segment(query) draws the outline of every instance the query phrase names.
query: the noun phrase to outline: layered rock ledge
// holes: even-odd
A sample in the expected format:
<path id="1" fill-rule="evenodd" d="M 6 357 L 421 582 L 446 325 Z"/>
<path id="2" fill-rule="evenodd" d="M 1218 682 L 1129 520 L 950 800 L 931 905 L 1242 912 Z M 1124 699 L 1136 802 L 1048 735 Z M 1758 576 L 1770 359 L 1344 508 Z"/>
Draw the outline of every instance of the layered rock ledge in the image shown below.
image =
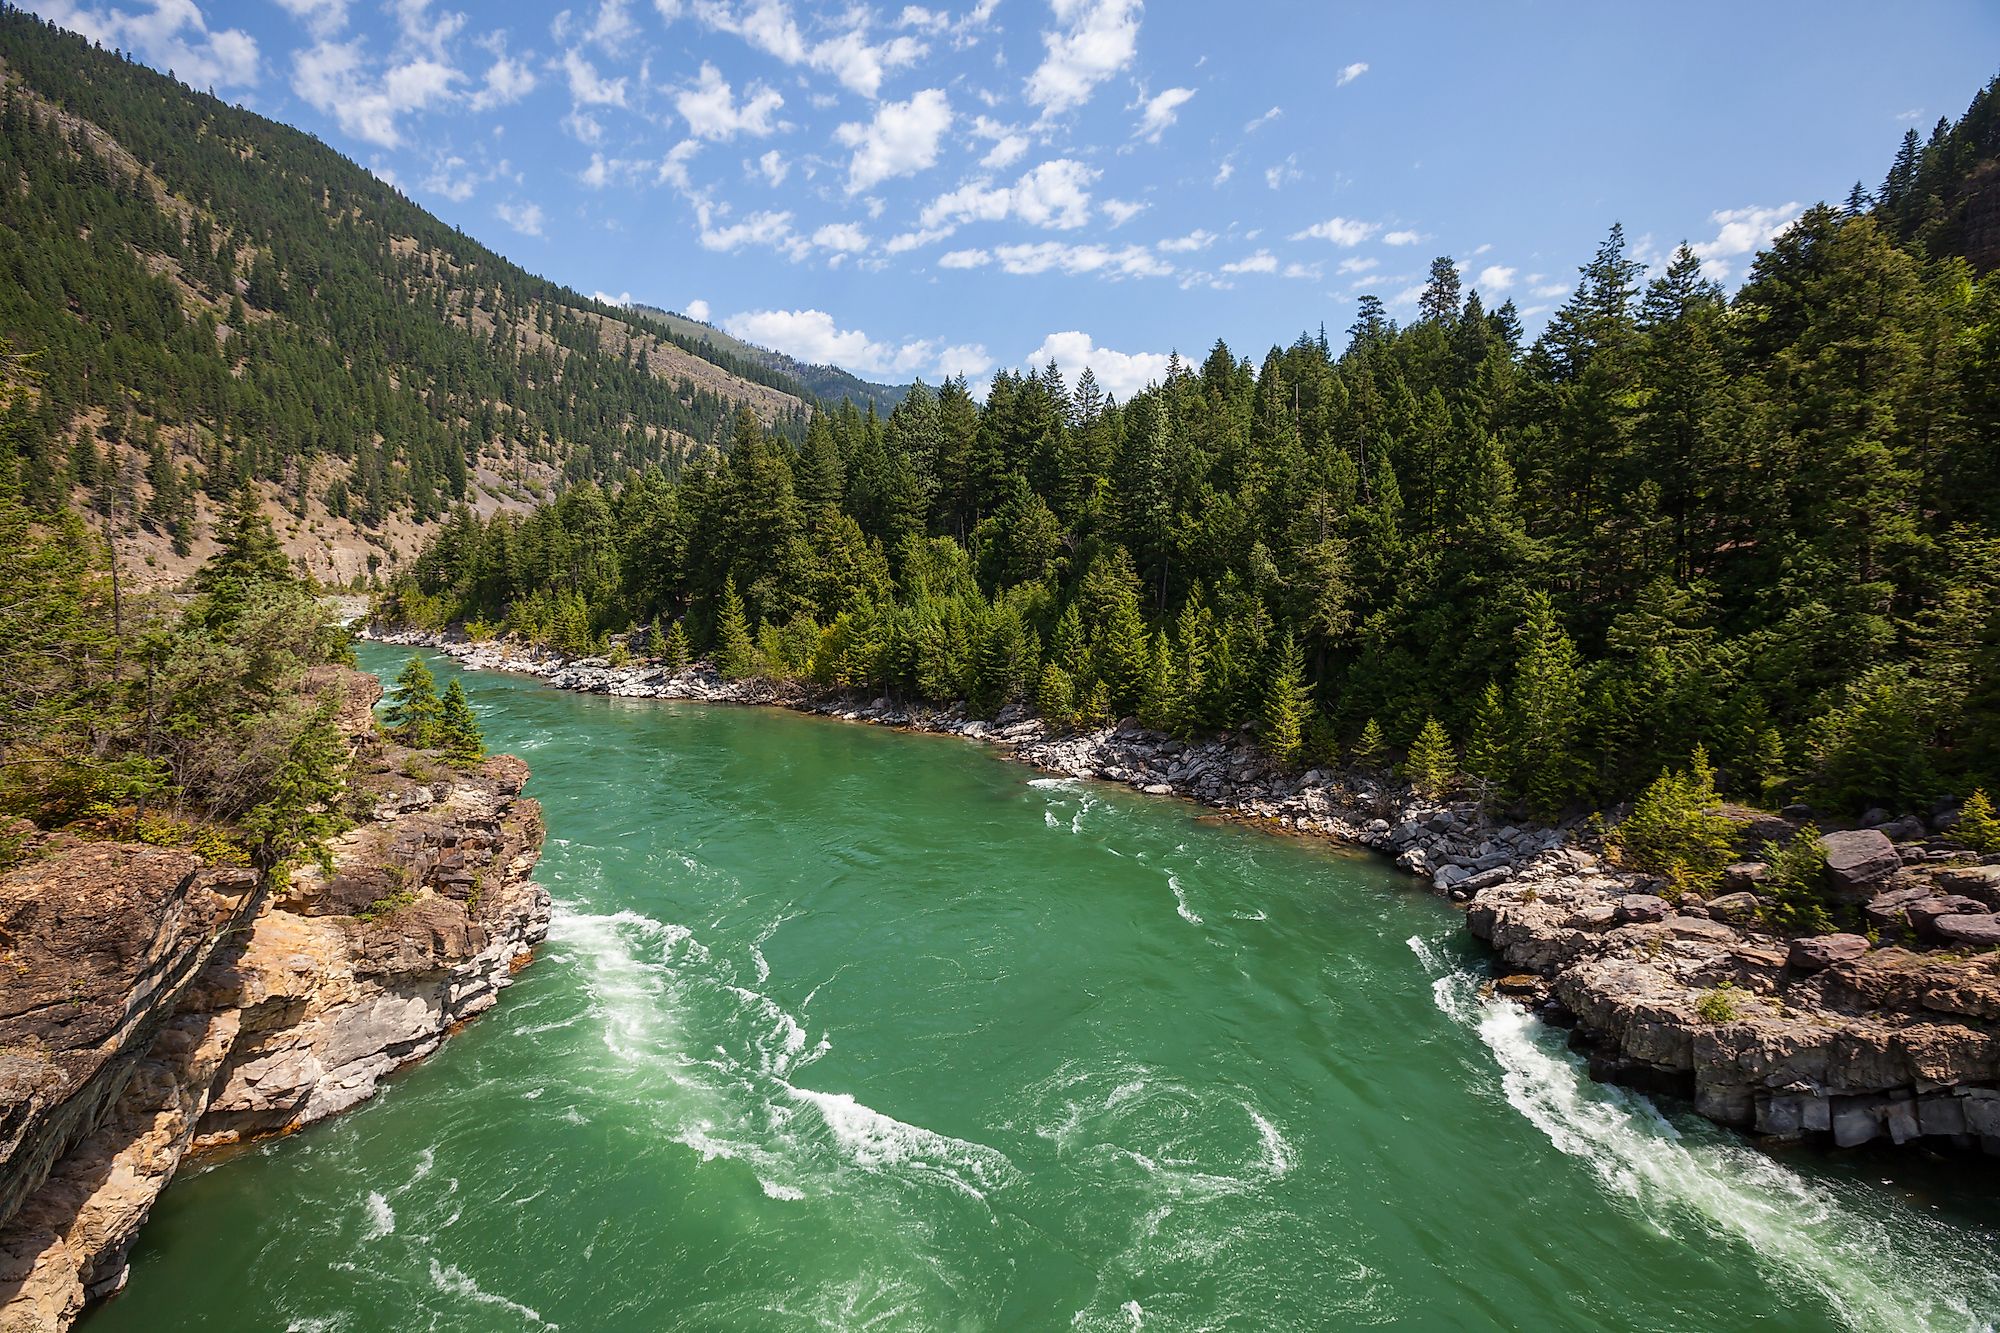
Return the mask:
<path id="1" fill-rule="evenodd" d="M 1917 1142 L 2000 1153 L 2000 864 L 1982 864 L 1913 816 L 1825 837 L 1830 886 L 1869 933 L 1788 938 L 1770 927 L 1758 863 L 1733 866 L 1725 894 L 1663 898 L 1660 881 L 1613 867 L 1580 826 L 1495 825 L 1472 804 L 1427 802 L 1402 785 L 1348 772 L 1281 773 L 1243 736 L 1187 743 L 1131 725 L 1060 736 L 1017 707 L 984 721 L 957 709 L 911 708 L 757 680 L 727 683 L 703 666 L 676 673 L 648 663 L 623 666 L 420 634 L 376 634 L 383 641 L 437 647 L 469 668 L 529 673 L 564 689 L 624 697 L 776 705 L 832 716 L 989 741 L 1037 769 L 1194 799 L 1235 817 L 1373 848 L 1466 909 L 1468 925 L 1511 970 L 1495 987 L 1569 1030 L 1595 1077 L 1686 1098 L 1711 1119 L 1780 1140 L 1821 1137 L 1839 1145 Z M 1788 840 L 1799 820 L 1746 825 L 1745 843 Z"/>
<path id="2" fill-rule="evenodd" d="M 368 1099 L 389 1072 L 434 1051 L 455 1026 L 490 1008 L 548 931 L 549 897 L 529 879 L 543 841 L 540 807 L 522 794 L 527 766 L 504 755 L 466 772 L 379 740 L 368 718 L 381 689 L 372 677 L 349 673 L 345 717 L 355 753 L 353 794 L 366 815 L 335 847 L 334 875 L 299 873 L 281 896 L 247 870 L 207 866 L 189 851 L 51 838 L 30 846 L 27 862 L 0 878 L 0 1333 L 66 1329 L 87 1304 L 123 1286 L 127 1252 L 154 1201 L 191 1151 L 297 1129 Z"/>

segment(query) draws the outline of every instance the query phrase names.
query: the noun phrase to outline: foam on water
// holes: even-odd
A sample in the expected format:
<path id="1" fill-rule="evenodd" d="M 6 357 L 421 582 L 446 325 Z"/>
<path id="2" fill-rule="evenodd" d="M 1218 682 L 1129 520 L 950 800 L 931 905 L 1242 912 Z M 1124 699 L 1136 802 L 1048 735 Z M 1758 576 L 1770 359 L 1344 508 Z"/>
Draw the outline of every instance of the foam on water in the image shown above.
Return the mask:
<path id="1" fill-rule="evenodd" d="M 1203 918 L 1189 907 L 1183 885 L 1174 871 L 1167 871 L 1167 880 L 1175 900 L 1177 914 L 1186 922 L 1196 925 L 1203 925 Z"/>
<path id="2" fill-rule="evenodd" d="M 371 1191 L 367 1196 L 368 1226 L 363 1235 L 363 1241 L 373 1241 L 392 1234 L 396 1228 L 396 1219 L 393 1209 L 383 1194 Z"/>
<path id="3" fill-rule="evenodd" d="M 1603 1189 L 1664 1236 L 1692 1246 L 1711 1245 L 1718 1238 L 1743 1244 L 1775 1275 L 1820 1296 L 1842 1323 L 1853 1329 L 1994 1330 L 1991 1312 L 2000 1302 L 2000 1288 L 1988 1274 L 1992 1255 L 1969 1246 L 1948 1228 L 1880 1193 L 1856 1201 L 1703 1124 L 1677 1127 L 1650 1100 L 1626 1090 L 1592 1083 L 1552 1034 L 1518 1004 L 1481 998 L 1479 977 L 1451 968 L 1432 942 L 1414 936 L 1407 942 L 1433 980 L 1433 1000 L 1443 1013 L 1475 1031 L 1499 1067 L 1503 1097 L 1562 1153 L 1584 1165 Z"/>
<path id="4" fill-rule="evenodd" d="M 983 1201 L 989 1192 L 1008 1183 L 1017 1174 L 1010 1160 L 995 1148 L 955 1138 L 895 1119 L 844 1094 L 793 1087 L 790 1095 L 816 1108 L 838 1146 L 856 1166 L 873 1173 L 905 1168 L 946 1182 Z"/>
<path id="5" fill-rule="evenodd" d="M 442 1265 L 432 1258 L 429 1262 L 431 1282 L 438 1291 L 482 1305 L 506 1310 L 537 1326 L 554 1330 L 560 1326 L 547 1322 L 539 1313 L 527 1306 L 505 1297 L 486 1291 L 455 1265 Z"/>

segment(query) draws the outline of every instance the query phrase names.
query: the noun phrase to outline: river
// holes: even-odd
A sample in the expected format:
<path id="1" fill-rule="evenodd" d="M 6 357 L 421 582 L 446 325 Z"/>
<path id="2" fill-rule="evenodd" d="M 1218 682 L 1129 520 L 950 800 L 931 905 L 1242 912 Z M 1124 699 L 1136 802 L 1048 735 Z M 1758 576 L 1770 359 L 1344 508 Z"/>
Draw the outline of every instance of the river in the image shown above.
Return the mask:
<path id="1" fill-rule="evenodd" d="M 2000 1312 L 2000 1213 L 1991 1173 L 1909 1157 L 1766 1154 L 1693 1118 L 1585 1079 L 1557 1033 L 1478 993 L 1484 965 L 1454 910 L 1374 858 L 1217 822 L 1190 804 L 1036 774 L 973 744 L 758 709 L 622 701 L 556 692 L 526 677 L 464 676 L 491 745 L 527 759 L 550 832 L 539 875 L 557 904 L 550 942 L 497 1008 L 349 1116 L 191 1168 L 166 1192 L 136 1247 L 130 1289 L 86 1320 L 86 1330 L 646 1330 L 1437 1329 L 1638 1330 L 1989 1329 Z M 392 674 L 401 652 L 363 644 L 364 666 Z"/>

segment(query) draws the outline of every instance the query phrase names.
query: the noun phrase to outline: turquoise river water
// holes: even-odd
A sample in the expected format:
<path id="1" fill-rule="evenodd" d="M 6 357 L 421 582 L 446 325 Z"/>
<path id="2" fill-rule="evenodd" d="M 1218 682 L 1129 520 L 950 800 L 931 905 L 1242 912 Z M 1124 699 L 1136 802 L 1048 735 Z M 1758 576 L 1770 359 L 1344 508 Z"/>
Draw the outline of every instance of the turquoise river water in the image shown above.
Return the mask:
<path id="1" fill-rule="evenodd" d="M 465 676 L 491 744 L 528 760 L 550 829 L 539 877 L 556 899 L 551 941 L 498 1007 L 351 1115 L 190 1170 L 167 1191 L 136 1248 L 130 1289 L 86 1320 L 87 1333 L 187 1330 L 686 1330 L 1981 1329 L 2000 1316 L 2000 1208 L 1986 1164 L 1761 1151 L 1673 1110 L 1586 1081 L 1556 1033 L 1478 994 L 1484 964 L 1450 908 L 1374 859 L 1213 821 L 1189 804 L 1037 775 L 975 745 L 757 709 L 637 703 L 560 693 L 527 678 Z M 364 644 L 364 665 L 391 671 L 399 654 Z"/>

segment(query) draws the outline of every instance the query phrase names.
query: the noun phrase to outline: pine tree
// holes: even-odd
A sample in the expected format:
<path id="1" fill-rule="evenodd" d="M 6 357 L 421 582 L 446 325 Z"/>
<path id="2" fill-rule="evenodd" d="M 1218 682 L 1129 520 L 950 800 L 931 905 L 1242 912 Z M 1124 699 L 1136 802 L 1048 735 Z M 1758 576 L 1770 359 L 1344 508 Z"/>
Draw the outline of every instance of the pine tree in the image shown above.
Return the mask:
<path id="1" fill-rule="evenodd" d="M 1280 648 L 1264 696 L 1261 712 L 1261 738 L 1264 749 L 1282 766 L 1289 766 L 1297 761 L 1303 746 L 1305 730 L 1311 717 L 1312 703 L 1306 680 L 1303 654 L 1295 638 L 1287 636 Z"/>
<path id="2" fill-rule="evenodd" d="M 758 666 L 756 652 L 741 599 L 737 592 L 734 579 L 730 578 L 725 584 L 716 621 L 715 667 L 725 681 L 734 681 L 750 678 L 757 673 Z"/>
<path id="3" fill-rule="evenodd" d="M 1497 683 L 1489 681 L 1476 707 L 1464 759 L 1465 771 L 1479 783 L 1482 804 L 1504 798 L 1506 781 L 1515 766 L 1505 699 Z"/>
<path id="4" fill-rule="evenodd" d="M 1512 699 L 1517 765 L 1517 787 L 1537 815 L 1552 819 L 1582 792 L 1586 773 L 1577 745 L 1584 699 L 1581 662 L 1573 642 L 1557 623 L 1553 605 L 1545 593 L 1536 592 L 1530 598 L 1527 617 L 1521 629 L 1521 650 Z"/>
<path id="5" fill-rule="evenodd" d="M 442 705 L 436 690 L 435 678 L 421 656 L 413 654 L 398 675 L 385 720 L 391 735 L 400 742 L 415 749 L 430 749 L 439 745 Z"/>
<path id="6" fill-rule="evenodd" d="M 1641 794 L 1631 814 L 1613 832 L 1609 840 L 1621 863 L 1663 877 L 1676 891 L 1708 893 L 1720 883 L 1723 870 L 1733 860 L 1736 825 L 1717 811 L 1720 804 L 1706 750 L 1697 744 L 1686 771 L 1665 771 Z"/>
<path id="7" fill-rule="evenodd" d="M 1993 804 L 1983 789 L 1975 788 L 1961 808 L 1957 822 L 1951 829 L 1951 836 L 1969 848 L 1982 853 L 2000 852 L 2000 820 L 1996 818 Z"/>
<path id="8" fill-rule="evenodd" d="M 455 763 L 466 765 L 475 764 L 484 759 L 486 753 L 482 732 L 460 679 L 455 676 L 442 695 L 437 730 L 437 746 Z"/>
<path id="9" fill-rule="evenodd" d="M 339 798 L 344 789 L 349 760 L 347 742 L 338 729 L 334 705 L 324 704 L 314 711 L 294 738 L 273 778 L 267 797 L 244 816 L 243 830 L 257 841 L 252 860 L 260 869 L 271 871 L 302 856 L 311 859 L 330 875 L 333 867 L 327 843 L 349 824 L 339 811 Z"/>
<path id="10" fill-rule="evenodd" d="M 1044 719 L 1055 727 L 1067 727 L 1074 721 L 1075 711 L 1074 685 L 1069 673 L 1055 661 L 1050 661 L 1043 668 L 1036 692 L 1036 710 Z"/>
<path id="11" fill-rule="evenodd" d="M 686 670 L 691 660 L 691 651 L 683 621 L 676 620 L 665 635 L 659 650 L 663 666 L 670 675 L 678 675 Z"/>
<path id="12" fill-rule="evenodd" d="M 1378 769 L 1386 753 L 1386 742 L 1377 720 L 1370 716 L 1365 722 L 1362 730 L 1350 754 L 1355 767 L 1364 772 L 1373 772 Z"/>
<path id="13" fill-rule="evenodd" d="M 1442 797 L 1451 787 L 1457 772 L 1458 756 L 1444 729 L 1434 717 L 1429 717 L 1411 747 L 1404 768 L 1404 775 L 1418 794 L 1431 799 Z"/>

